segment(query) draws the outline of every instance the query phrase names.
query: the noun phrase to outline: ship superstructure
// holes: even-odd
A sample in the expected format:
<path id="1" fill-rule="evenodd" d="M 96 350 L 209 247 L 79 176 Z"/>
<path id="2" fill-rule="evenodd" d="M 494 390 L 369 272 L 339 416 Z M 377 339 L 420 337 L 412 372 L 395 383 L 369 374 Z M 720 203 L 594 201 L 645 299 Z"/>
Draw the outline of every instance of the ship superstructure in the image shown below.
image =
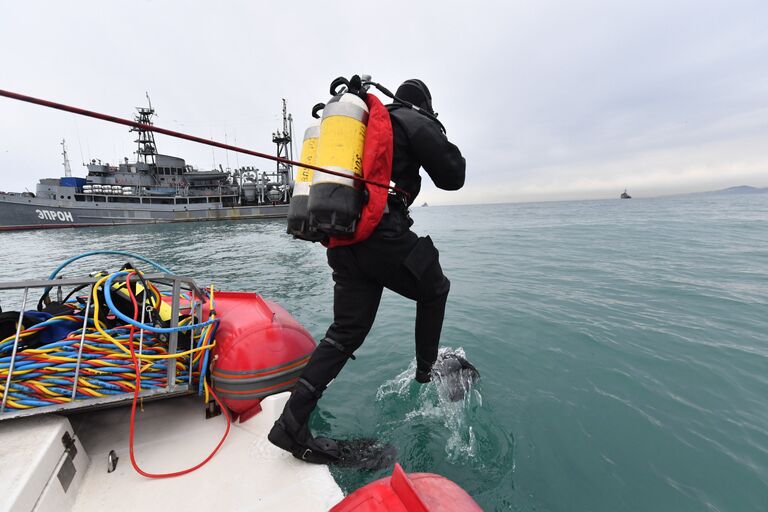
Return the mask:
<path id="1" fill-rule="evenodd" d="M 72 177 L 65 145 L 62 140 L 65 177 L 40 179 L 35 193 L 0 193 L 0 230 L 10 230 L 108 225 L 281 217 L 286 215 L 291 192 L 292 168 L 280 164 L 274 172 L 262 172 L 252 167 L 204 171 L 193 168 L 181 158 L 158 153 L 153 132 L 137 127 L 130 130 L 137 133 L 136 162 L 124 161 L 115 165 L 92 159 L 87 165 L 86 178 Z M 283 99 L 283 129 L 272 136 L 279 154 L 291 150 L 292 124 Z M 148 107 L 137 107 L 136 122 L 150 126 L 155 112 L 150 102 Z"/>

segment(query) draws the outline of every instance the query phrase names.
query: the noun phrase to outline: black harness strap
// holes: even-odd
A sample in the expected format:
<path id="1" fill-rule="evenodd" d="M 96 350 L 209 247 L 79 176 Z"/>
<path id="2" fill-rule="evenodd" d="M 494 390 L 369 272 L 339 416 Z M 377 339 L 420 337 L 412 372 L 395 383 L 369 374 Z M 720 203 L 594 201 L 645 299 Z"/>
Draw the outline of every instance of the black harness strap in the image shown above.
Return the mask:
<path id="1" fill-rule="evenodd" d="M 319 392 L 315 386 L 314 386 L 305 379 L 303 378 L 299 378 L 297 382 L 297 384 L 301 384 L 302 385 L 312 394 L 318 399 L 322 397 L 322 391 Z"/>
<path id="2" fill-rule="evenodd" d="M 350 359 L 354 360 L 357 358 L 353 354 L 349 353 L 342 344 L 330 338 L 327 337 L 320 341 L 321 343 L 325 342 L 338 350 Z"/>

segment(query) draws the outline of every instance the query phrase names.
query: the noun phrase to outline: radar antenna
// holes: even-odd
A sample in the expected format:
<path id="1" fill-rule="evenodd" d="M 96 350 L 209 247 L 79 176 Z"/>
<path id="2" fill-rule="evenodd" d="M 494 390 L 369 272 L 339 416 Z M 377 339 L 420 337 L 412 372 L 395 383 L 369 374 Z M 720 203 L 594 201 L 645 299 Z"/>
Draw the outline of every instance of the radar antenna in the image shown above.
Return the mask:
<path id="1" fill-rule="evenodd" d="M 272 138 L 273 142 L 277 145 L 277 156 L 286 159 L 293 160 L 292 132 L 293 122 L 292 115 L 287 112 L 286 100 L 282 98 L 282 118 L 283 124 L 282 129 L 273 133 Z M 283 200 L 288 202 L 289 196 L 289 184 L 293 181 L 292 170 L 292 166 L 281 162 L 277 162 L 277 174 L 279 183 L 283 189 Z"/>
<path id="2" fill-rule="evenodd" d="M 65 139 L 62 139 L 61 143 L 62 149 L 63 162 L 65 177 L 71 177 L 72 173 L 69 160 L 68 155 L 65 144 Z"/>
<path id="3" fill-rule="evenodd" d="M 138 137 L 134 142 L 138 143 L 138 148 L 136 152 L 137 156 L 137 162 L 142 162 L 146 164 L 156 164 L 155 158 L 157 152 L 154 135 L 154 132 L 146 130 L 140 127 L 134 127 L 129 131 L 138 133 Z M 155 114 L 155 110 L 152 107 L 148 93 L 145 93 L 148 103 L 148 107 L 136 107 L 137 113 L 134 117 L 135 122 L 147 125 L 153 125 L 152 118 Z"/>

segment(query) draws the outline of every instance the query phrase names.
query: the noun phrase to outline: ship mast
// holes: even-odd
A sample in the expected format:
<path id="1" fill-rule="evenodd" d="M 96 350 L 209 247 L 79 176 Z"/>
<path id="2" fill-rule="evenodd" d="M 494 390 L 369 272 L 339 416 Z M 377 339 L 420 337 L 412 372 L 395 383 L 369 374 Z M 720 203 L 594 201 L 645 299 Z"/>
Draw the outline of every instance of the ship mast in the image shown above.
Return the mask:
<path id="1" fill-rule="evenodd" d="M 278 157 L 293 160 L 292 133 L 292 115 L 287 113 L 286 99 L 282 99 L 283 106 L 282 109 L 282 117 L 283 123 L 282 130 L 273 133 L 272 138 L 273 142 L 277 145 L 277 149 L 276 153 Z M 289 184 L 292 180 L 292 166 L 278 161 L 276 171 L 279 184 L 283 186 L 284 191 L 283 196 L 283 201 L 288 201 L 289 195 Z"/>
<path id="2" fill-rule="evenodd" d="M 136 152 L 137 156 L 137 162 L 141 162 L 152 165 L 156 163 L 155 158 L 157 151 L 153 132 L 137 127 L 133 127 L 130 131 L 138 133 L 138 137 L 134 142 L 138 143 L 138 148 Z M 148 107 L 136 107 L 137 113 L 134 117 L 135 121 L 142 124 L 152 125 L 152 118 L 155 114 L 155 110 L 152 108 L 151 101 L 147 93 L 145 93 L 148 101 Z"/>
<path id="3" fill-rule="evenodd" d="M 65 177 L 71 177 L 72 173 L 65 144 L 65 139 L 62 139 L 61 144 L 63 152 L 62 152 Z"/>

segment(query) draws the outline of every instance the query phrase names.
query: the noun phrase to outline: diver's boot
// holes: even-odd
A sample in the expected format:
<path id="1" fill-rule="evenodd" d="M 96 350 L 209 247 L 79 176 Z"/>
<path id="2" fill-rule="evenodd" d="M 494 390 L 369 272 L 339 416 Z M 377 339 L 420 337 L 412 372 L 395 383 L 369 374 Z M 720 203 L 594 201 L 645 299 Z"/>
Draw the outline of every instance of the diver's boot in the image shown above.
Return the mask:
<path id="1" fill-rule="evenodd" d="M 415 380 L 420 384 L 424 384 L 428 383 L 432 380 L 433 366 L 435 361 L 430 362 L 425 360 L 421 358 L 417 355 L 416 360 L 417 366 L 416 364 Z"/>
<path id="2" fill-rule="evenodd" d="M 431 369 L 419 369 L 417 368 L 415 376 L 416 381 L 421 384 L 429 383 L 431 380 L 431 373 L 432 373 Z"/>
<path id="3" fill-rule="evenodd" d="M 300 425 L 295 419 L 289 408 L 286 407 L 282 414 L 275 423 L 268 435 L 268 440 L 277 447 L 290 452 L 297 458 L 306 462 L 320 464 L 330 464 L 340 460 L 340 450 L 337 442 L 332 439 L 321 437 L 314 438 L 310 432 L 307 424 Z"/>

